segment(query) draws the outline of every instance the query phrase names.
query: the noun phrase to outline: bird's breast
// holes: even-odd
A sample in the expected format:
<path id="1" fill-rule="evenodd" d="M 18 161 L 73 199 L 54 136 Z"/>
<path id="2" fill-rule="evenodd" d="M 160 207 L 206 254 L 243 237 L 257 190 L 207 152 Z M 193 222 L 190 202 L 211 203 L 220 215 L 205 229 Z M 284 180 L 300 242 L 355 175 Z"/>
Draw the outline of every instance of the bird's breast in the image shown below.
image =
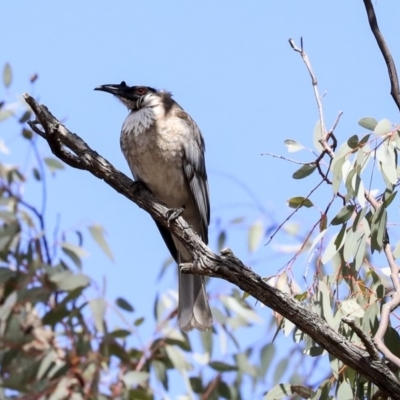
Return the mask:
<path id="1" fill-rule="evenodd" d="M 182 141 L 185 140 L 185 135 L 178 121 L 170 120 L 171 121 L 157 120 L 153 119 L 153 121 L 148 127 L 144 128 L 144 124 L 133 120 L 132 114 L 129 115 L 122 128 L 121 139 L 121 148 L 133 174 L 136 179 L 144 182 L 158 199 L 163 202 L 169 207 L 181 207 L 185 205 L 188 200 L 189 193 L 184 176 L 182 163 L 183 155 L 183 145 Z"/>

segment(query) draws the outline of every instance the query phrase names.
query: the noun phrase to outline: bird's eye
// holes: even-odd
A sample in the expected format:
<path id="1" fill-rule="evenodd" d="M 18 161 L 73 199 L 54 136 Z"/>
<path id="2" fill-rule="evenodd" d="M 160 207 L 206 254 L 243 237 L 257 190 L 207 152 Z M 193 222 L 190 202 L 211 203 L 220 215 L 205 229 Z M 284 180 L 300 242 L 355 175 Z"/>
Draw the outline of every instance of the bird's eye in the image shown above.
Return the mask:
<path id="1" fill-rule="evenodd" d="M 143 87 L 138 87 L 136 90 L 136 91 L 138 95 L 142 95 L 146 94 L 147 90 L 147 88 Z"/>

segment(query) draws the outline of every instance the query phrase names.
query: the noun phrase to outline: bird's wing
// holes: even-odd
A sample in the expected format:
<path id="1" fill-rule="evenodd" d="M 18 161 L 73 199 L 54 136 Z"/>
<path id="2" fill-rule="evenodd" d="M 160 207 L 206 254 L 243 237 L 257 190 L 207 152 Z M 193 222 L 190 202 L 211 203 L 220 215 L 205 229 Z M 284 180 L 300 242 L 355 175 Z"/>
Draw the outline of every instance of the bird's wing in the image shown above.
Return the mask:
<path id="1" fill-rule="evenodd" d="M 189 131 L 189 140 L 185 141 L 183 150 L 183 170 L 185 178 L 187 182 L 196 211 L 201 222 L 201 232 L 198 232 L 206 244 L 208 243 L 208 227 L 210 220 L 209 190 L 208 185 L 204 154 L 205 150 L 205 144 L 200 130 L 192 118 L 184 110 L 179 110 L 176 115 L 184 121 Z"/>

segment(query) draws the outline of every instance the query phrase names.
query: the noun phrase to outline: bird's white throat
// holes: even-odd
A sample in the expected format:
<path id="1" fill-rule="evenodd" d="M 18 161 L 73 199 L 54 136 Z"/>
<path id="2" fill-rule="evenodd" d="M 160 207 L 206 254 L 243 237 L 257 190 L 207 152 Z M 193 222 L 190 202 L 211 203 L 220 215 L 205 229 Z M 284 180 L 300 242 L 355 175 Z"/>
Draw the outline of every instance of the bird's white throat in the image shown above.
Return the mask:
<path id="1" fill-rule="evenodd" d="M 154 110 L 150 107 L 145 107 L 136 111 L 132 111 L 127 117 L 124 122 L 122 129 L 123 134 L 128 134 L 139 135 L 145 131 L 154 123 L 155 117 Z"/>
<path id="2" fill-rule="evenodd" d="M 145 106 L 138 110 L 131 111 L 125 120 L 122 128 L 122 132 L 126 134 L 140 135 L 149 128 L 154 122 L 157 116 L 158 116 L 164 112 L 162 104 L 159 98 L 160 97 L 152 96 L 145 100 Z"/>

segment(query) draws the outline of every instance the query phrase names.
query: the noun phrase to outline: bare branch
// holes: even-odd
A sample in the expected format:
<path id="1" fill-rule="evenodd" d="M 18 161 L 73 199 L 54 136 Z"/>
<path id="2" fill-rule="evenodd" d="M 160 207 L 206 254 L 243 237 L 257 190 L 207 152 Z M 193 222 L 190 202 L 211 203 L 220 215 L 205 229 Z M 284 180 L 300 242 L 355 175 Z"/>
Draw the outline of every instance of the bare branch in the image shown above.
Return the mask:
<path id="1" fill-rule="evenodd" d="M 323 109 L 321 101 L 321 97 L 319 93 L 317 79 L 313 71 L 307 54 L 305 53 L 303 45 L 303 40 L 301 37 L 301 48 L 299 49 L 296 45 L 293 39 L 289 39 L 289 43 L 293 50 L 299 53 L 305 64 L 311 78 L 313 88 L 319 114 L 320 123 L 321 127 L 321 135 L 320 142 L 324 150 L 333 158 L 334 154 L 332 150 L 327 143 L 328 138 L 325 125 Z"/>
<path id="2" fill-rule="evenodd" d="M 178 237 L 192 255 L 195 263 L 180 266 L 183 272 L 192 273 L 220 278 L 232 283 L 281 315 L 291 321 L 323 348 L 349 366 L 363 375 L 385 392 L 396 398 L 400 398 L 400 383 L 394 375 L 381 360 L 373 360 L 366 350 L 361 349 L 339 334 L 314 312 L 291 296 L 267 284 L 262 278 L 247 267 L 228 249 L 223 250 L 219 256 L 211 251 L 181 217 L 171 222 L 169 227 L 167 208 L 157 201 L 151 193 L 142 185 L 134 182 L 115 168 L 106 160 L 93 150 L 78 136 L 67 130 L 48 110 L 45 106 L 39 104 L 29 95 L 25 94 L 24 98 L 31 107 L 38 120 L 33 126 L 40 124 L 43 128 L 42 135 L 49 144 L 53 152 L 74 167 L 87 170 L 145 210 L 172 233 Z"/>
<path id="3" fill-rule="evenodd" d="M 389 77 L 391 85 L 391 94 L 395 103 L 400 111 L 400 95 L 399 82 L 395 64 L 389 49 L 385 40 L 379 28 L 375 12 L 371 0 L 363 0 L 366 10 L 370 27 L 385 61 L 388 69 Z"/>
<path id="4" fill-rule="evenodd" d="M 369 336 L 364 332 L 356 325 L 354 320 L 348 317 L 342 317 L 342 321 L 348 325 L 350 326 L 360 339 L 366 348 L 370 355 L 372 359 L 376 360 L 376 361 L 380 360 L 379 354 L 374 344 Z"/>
<path id="5" fill-rule="evenodd" d="M 389 325 L 390 317 L 390 313 L 400 305 L 400 291 L 399 272 L 399 268 L 395 261 L 389 241 L 387 240 L 383 248 L 386 258 L 391 269 L 391 278 L 395 292 L 391 300 L 382 306 L 381 317 L 378 329 L 374 337 L 374 341 L 377 347 L 385 357 L 399 367 L 400 367 L 400 359 L 389 350 L 385 344 L 383 339 Z M 379 203 L 367 190 L 365 193 L 365 197 L 376 211 L 379 207 L 383 207 L 383 204 Z M 388 237 L 387 231 L 386 236 Z"/>

